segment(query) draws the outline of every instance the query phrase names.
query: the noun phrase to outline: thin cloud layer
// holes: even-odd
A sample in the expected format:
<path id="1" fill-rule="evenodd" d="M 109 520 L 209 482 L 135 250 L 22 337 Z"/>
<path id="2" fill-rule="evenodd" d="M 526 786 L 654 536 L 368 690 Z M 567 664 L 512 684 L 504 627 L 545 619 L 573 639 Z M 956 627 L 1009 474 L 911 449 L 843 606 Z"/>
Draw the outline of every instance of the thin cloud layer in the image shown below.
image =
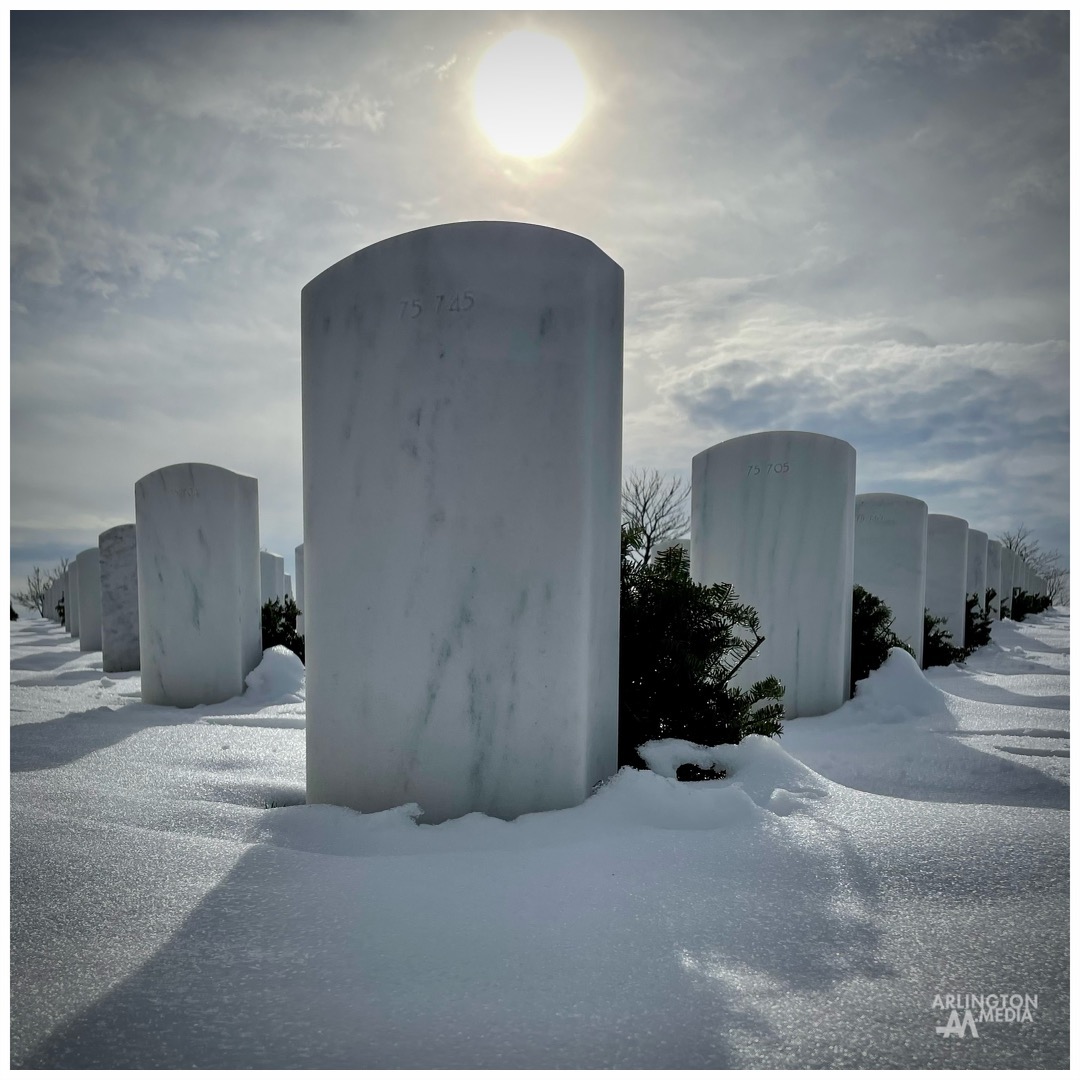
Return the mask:
<path id="1" fill-rule="evenodd" d="M 263 545 L 288 555 L 301 539 L 299 289 L 344 255 L 398 232 L 445 221 L 502 216 L 587 234 L 627 270 L 624 463 L 689 471 L 690 457 L 723 438 L 771 428 L 816 429 L 857 447 L 859 490 L 900 490 L 993 534 L 1024 521 L 1047 548 L 1068 549 L 1068 13 L 762 13 L 98 13 L 12 14 L 12 579 L 94 543 L 99 531 L 132 518 L 134 480 L 172 461 L 207 460 L 260 477 Z M 562 36 L 576 50 L 593 90 L 585 123 L 560 153 L 533 163 L 503 157 L 490 147 L 471 119 L 470 77 L 487 44 L 524 24 Z"/>

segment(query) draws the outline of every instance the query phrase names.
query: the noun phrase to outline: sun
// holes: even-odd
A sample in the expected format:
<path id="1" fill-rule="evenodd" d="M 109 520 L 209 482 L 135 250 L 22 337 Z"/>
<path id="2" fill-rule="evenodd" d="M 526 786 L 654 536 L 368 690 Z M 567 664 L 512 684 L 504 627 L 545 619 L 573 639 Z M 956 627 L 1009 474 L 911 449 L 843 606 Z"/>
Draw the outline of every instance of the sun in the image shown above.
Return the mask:
<path id="1" fill-rule="evenodd" d="M 587 100 L 587 86 L 583 72 L 572 50 L 561 40 L 548 34 L 520 29 L 510 34 L 488 49 L 477 67 L 474 84 L 474 108 L 479 125 L 498 150 L 519 157 L 540 157 L 551 153 L 560 147 L 575 130 L 584 116 Z"/>

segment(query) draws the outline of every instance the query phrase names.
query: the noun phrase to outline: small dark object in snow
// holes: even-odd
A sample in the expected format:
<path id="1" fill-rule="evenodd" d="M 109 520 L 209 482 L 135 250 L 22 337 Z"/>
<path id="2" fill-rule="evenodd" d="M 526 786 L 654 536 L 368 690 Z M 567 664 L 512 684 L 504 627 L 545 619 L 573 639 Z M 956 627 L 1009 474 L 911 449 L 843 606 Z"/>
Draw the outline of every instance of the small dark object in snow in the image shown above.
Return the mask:
<path id="1" fill-rule="evenodd" d="M 704 769 L 694 764 L 686 763 L 678 767 L 675 778 L 680 781 L 697 781 L 723 779 L 726 775 L 725 771 L 718 772 L 713 768 Z"/>

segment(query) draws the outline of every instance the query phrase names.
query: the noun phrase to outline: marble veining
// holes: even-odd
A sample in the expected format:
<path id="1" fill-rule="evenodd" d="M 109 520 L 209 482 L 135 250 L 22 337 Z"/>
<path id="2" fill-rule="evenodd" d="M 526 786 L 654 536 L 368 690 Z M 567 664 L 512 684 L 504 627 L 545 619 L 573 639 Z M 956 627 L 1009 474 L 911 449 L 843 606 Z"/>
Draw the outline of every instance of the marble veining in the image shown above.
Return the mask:
<path id="1" fill-rule="evenodd" d="M 1008 609 L 1006 613 L 1011 616 L 1011 607 L 1013 594 L 1014 572 L 1014 556 L 1011 550 L 1002 545 L 1000 573 L 1001 589 L 1000 603 Z"/>
<path id="2" fill-rule="evenodd" d="M 978 608 L 982 611 L 985 607 L 985 598 L 987 583 L 987 550 L 989 539 L 988 534 L 982 531 L 970 528 L 968 529 L 966 594 L 970 597 L 974 593 L 978 598 Z"/>
<path id="3" fill-rule="evenodd" d="M 79 590 L 77 557 L 69 562 L 68 573 L 69 577 L 68 606 L 70 616 L 68 629 L 71 636 L 75 638 L 79 637 Z"/>
<path id="4" fill-rule="evenodd" d="M 952 645 L 962 647 L 964 640 L 967 574 L 967 552 L 969 524 L 966 520 L 948 515 L 928 514 L 926 609 L 933 615 L 945 619 L 945 627 L 952 636 Z"/>
<path id="5" fill-rule="evenodd" d="M 99 555 L 98 548 L 94 547 L 79 553 L 76 560 L 78 571 L 78 600 L 80 652 L 101 650 L 101 597 Z"/>
<path id="6" fill-rule="evenodd" d="M 138 616 L 142 701 L 184 707 L 220 702 L 243 692 L 245 677 L 261 659 L 261 630 L 257 480 L 214 465 L 187 462 L 162 468 L 140 479 L 135 485 Z"/>
<path id="7" fill-rule="evenodd" d="M 102 644 L 103 670 L 107 672 L 139 670 L 138 579 L 136 545 L 136 525 L 131 523 L 116 526 L 100 534 L 98 547 L 100 558 Z"/>
<path id="8" fill-rule="evenodd" d="M 922 666 L 923 652 L 928 506 L 923 501 L 895 493 L 868 493 L 857 495 L 855 501 L 855 531 L 854 582 L 882 600 L 892 610 L 893 620 L 892 629 L 895 635 L 911 647 L 918 663 Z"/>
<path id="9" fill-rule="evenodd" d="M 823 714 L 837 709 L 849 696 L 854 543 L 855 449 L 845 441 L 810 432 L 770 431 L 738 437 L 713 446 L 693 457 L 691 504 L 691 574 L 699 583 L 729 582 L 741 601 L 755 607 L 766 641 L 735 677 L 742 687 L 773 674 L 785 685 L 785 718 Z"/>
<path id="10" fill-rule="evenodd" d="M 538 226 L 497 222 L 467 222 L 419 230 L 368 247 L 330 268 L 304 288 L 302 299 L 304 542 L 296 563 L 307 653 L 307 798 L 373 812 L 415 800 L 431 822 L 479 811 L 505 818 L 578 804 L 616 768 L 623 287 L 622 270 L 592 243 L 578 236 Z"/>
<path id="11" fill-rule="evenodd" d="M 994 619 L 1000 619 L 1000 608 L 1002 593 L 1002 544 L 995 540 L 988 540 L 986 560 L 987 588 L 993 589 L 995 594 L 990 601 L 989 610 Z"/>

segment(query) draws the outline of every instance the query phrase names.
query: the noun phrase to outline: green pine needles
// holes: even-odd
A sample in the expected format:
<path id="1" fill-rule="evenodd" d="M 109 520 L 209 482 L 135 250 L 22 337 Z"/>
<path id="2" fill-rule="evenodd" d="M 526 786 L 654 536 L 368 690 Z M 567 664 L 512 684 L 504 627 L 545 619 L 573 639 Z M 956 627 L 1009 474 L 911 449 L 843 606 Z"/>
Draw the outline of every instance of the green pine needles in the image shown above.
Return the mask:
<path id="1" fill-rule="evenodd" d="M 1020 589 L 1014 596 L 1011 611 L 1009 617 L 1017 622 L 1022 622 L 1027 615 L 1041 613 L 1051 606 L 1051 599 L 1046 595 L 1034 596 Z"/>
<path id="2" fill-rule="evenodd" d="M 966 600 L 964 648 L 965 656 L 969 656 L 978 648 L 990 643 L 992 621 L 989 611 L 989 601 L 994 589 L 987 589 L 985 603 L 980 607 L 978 593 L 971 593 Z"/>
<path id="3" fill-rule="evenodd" d="M 764 641 L 755 609 L 739 603 L 730 584 L 701 585 L 691 580 L 688 554 L 678 546 L 664 551 L 650 563 L 633 557 L 640 540 L 636 528 L 624 526 L 622 536 L 619 720 L 619 765 L 644 766 L 635 749 L 647 741 L 665 738 L 681 739 L 704 745 L 739 742 L 746 734 L 778 735 L 782 729 L 784 686 L 774 677 L 766 677 L 746 689 L 735 688 L 730 681 Z"/>
<path id="4" fill-rule="evenodd" d="M 865 678 L 884 663 L 892 648 L 900 648 L 914 656 L 912 648 L 896 636 L 892 629 L 893 617 L 891 610 L 882 600 L 859 585 L 855 585 L 853 591 L 852 619 L 851 678 L 850 693 L 854 695 L 856 682 Z"/>
<path id="5" fill-rule="evenodd" d="M 928 610 L 924 610 L 924 630 L 923 665 L 924 669 L 936 666 L 946 666 L 953 663 L 962 663 L 969 654 L 963 649 L 953 645 L 951 632 L 945 628 L 948 622 L 945 618 L 932 615 Z"/>
<path id="6" fill-rule="evenodd" d="M 296 621 L 299 611 L 293 597 L 286 597 L 284 601 L 276 599 L 268 601 L 262 605 L 262 646 L 264 650 L 282 644 L 297 655 L 302 662 L 305 660 L 305 637 L 296 632 Z"/>

